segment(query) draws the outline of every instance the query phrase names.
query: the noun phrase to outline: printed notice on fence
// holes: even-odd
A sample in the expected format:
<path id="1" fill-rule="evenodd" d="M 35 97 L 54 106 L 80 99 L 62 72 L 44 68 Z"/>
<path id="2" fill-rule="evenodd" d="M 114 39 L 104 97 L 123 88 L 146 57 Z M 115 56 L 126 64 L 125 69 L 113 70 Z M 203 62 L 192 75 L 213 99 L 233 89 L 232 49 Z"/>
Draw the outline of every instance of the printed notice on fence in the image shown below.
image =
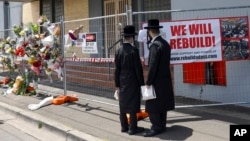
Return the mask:
<path id="1" fill-rule="evenodd" d="M 199 62 L 214 61 L 218 61 L 222 59 L 221 52 L 221 44 L 220 27 L 220 23 L 219 19 L 210 19 L 206 20 L 202 20 L 184 21 L 172 22 L 164 23 L 164 30 L 170 32 L 167 32 L 166 39 L 169 43 L 171 47 L 171 63 L 182 63 Z"/>
<path id="2" fill-rule="evenodd" d="M 97 37 L 96 33 L 86 33 L 82 35 L 83 40 L 82 47 L 82 53 L 93 54 L 94 54 L 98 53 L 97 46 Z"/>
<path id="3" fill-rule="evenodd" d="M 76 47 L 82 47 L 84 43 L 85 46 L 86 42 L 86 38 L 85 40 L 86 34 L 87 33 L 79 33 L 78 39 L 72 42 L 74 43 Z"/>

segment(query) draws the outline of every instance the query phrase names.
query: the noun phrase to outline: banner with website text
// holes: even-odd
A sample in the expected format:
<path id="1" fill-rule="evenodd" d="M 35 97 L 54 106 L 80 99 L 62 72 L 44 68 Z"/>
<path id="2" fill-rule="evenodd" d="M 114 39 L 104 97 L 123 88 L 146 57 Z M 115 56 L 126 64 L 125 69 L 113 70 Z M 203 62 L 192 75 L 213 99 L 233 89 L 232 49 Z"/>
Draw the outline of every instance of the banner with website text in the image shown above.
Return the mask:
<path id="1" fill-rule="evenodd" d="M 227 18 L 213 19 L 191 20 L 182 21 L 160 22 L 163 27 L 161 30 L 161 34 L 169 43 L 171 47 L 171 64 L 178 64 L 196 62 L 208 62 L 226 60 L 231 60 L 248 59 L 249 54 L 248 17 L 231 17 Z M 148 49 L 144 47 L 144 57 L 147 58 L 148 56 Z M 139 37 L 142 35 L 139 35 L 137 39 L 142 41 L 143 37 Z M 143 23 L 143 27 L 147 26 L 147 23 Z M 143 44 L 146 46 L 146 43 Z"/>

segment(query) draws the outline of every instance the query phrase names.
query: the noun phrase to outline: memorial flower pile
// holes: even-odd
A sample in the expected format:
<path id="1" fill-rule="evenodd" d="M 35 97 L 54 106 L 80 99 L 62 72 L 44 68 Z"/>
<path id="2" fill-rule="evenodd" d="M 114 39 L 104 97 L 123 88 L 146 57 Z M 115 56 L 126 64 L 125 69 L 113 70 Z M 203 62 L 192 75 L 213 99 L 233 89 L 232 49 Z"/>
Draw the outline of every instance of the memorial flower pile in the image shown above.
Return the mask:
<path id="1" fill-rule="evenodd" d="M 8 82 L 9 86 L 12 90 L 11 92 L 18 95 L 31 95 L 36 93 L 35 91 L 36 85 L 31 86 L 30 83 L 32 82 L 36 82 L 40 76 L 48 76 L 52 84 L 53 81 L 51 76 L 53 72 L 58 73 L 58 77 L 62 80 L 62 69 L 64 62 L 61 56 L 61 48 L 59 45 L 59 41 L 60 29 L 59 25 L 54 24 L 49 21 L 46 16 L 41 16 L 37 23 L 31 23 L 25 26 L 15 25 L 13 27 L 13 32 L 15 36 L 0 40 L 0 49 L 2 53 L 0 58 L 0 62 L 4 68 L 7 68 L 8 74 L 5 79 L 9 80 Z M 13 76 L 13 72 L 18 72 L 18 76 Z M 20 60 L 25 63 L 20 64 Z M 3 82 L 4 80 L 0 81 Z"/>

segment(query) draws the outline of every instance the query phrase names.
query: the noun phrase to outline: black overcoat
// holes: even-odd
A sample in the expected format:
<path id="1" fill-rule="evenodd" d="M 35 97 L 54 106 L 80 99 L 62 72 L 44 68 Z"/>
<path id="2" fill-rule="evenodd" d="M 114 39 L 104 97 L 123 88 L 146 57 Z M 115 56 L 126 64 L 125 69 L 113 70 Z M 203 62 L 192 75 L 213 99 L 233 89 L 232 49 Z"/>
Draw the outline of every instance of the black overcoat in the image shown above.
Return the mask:
<path id="1" fill-rule="evenodd" d="M 123 46 L 116 50 L 115 57 L 115 86 L 120 88 L 119 100 L 119 104 L 120 110 L 121 111 L 128 113 L 133 112 L 139 112 L 140 108 L 141 101 L 141 97 L 140 86 L 144 85 L 144 80 L 141 61 L 140 62 L 139 49 L 133 46 L 129 43 L 124 43 Z"/>
<path id="2" fill-rule="evenodd" d="M 155 89 L 156 97 L 158 98 L 151 100 L 147 100 L 146 103 L 146 111 L 149 113 L 159 113 L 164 112 L 175 109 L 175 103 L 173 91 L 172 84 L 170 69 L 170 61 L 171 49 L 169 44 L 160 36 L 158 36 L 153 42 L 150 46 L 149 51 L 150 49 L 149 56 L 149 65 L 148 76 L 146 82 L 147 85 L 152 85 Z"/>

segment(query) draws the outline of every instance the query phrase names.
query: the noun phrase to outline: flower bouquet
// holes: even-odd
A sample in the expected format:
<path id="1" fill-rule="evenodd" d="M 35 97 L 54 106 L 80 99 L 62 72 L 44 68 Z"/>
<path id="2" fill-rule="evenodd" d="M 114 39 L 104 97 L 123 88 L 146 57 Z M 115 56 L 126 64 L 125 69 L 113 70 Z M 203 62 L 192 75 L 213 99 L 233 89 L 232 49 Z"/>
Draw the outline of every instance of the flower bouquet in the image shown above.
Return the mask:
<path id="1" fill-rule="evenodd" d="M 0 41 L 0 48 L 4 54 L 0 58 L 0 62 L 3 66 L 7 68 L 8 74 L 9 82 L 8 85 L 11 90 L 8 91 L 17 95 L 31 95 L 36 94 L 37 82 L 40 77 L 47 76 L 52 84 L 52 76 L 53 72 L 57 72 L 61 79 L 62 75 L 61 73 L 64 62 L 62 58 L 60 57 L 62 52 L 58 42 L 58 37 L 60 33 L 60 29 L 58 25 L 51 24 L 46 16 L 41 16 L 36 24 L 31 23 L 26 26 L 13 25 L 13 31 L 16 36 L 11 38 L 9 37 Z M 25 61 L 18 68 L 17 62 L 17 58 Z M 48 29 L 42 34 L 40 34 L 40 28 L 42 27 Z M 12 74 L 17 70 L 19 70 L 18 76 Z M 29 86 L 31 82 L 33 82 L 33 86 Z M 20 70 L 24 70 L 25 66 L 25 72 L 21 72 Z M 4 81 L 3 79 L 0 83 Z"/>

